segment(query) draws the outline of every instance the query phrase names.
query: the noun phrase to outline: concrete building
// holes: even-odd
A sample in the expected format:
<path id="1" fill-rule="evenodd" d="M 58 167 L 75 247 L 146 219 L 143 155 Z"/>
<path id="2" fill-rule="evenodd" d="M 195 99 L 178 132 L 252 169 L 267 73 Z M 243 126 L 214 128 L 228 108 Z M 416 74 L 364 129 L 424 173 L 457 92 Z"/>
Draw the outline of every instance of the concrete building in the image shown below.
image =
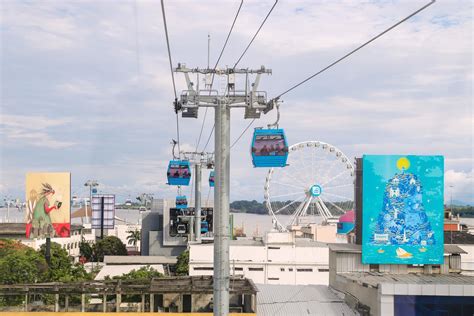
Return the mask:
<path id="1" fill-rule="evenodd" d="M 51 242 L 58 243 L 61 247 L 67 251 L 70 256 L 77 258 L 79 257 L 79 245 L 82 240 L 91 244 L 95 242 L 95 236 L 89 225 L 84 225 L 71 224 L 70 237 L 60 238 L 51 238 Z M 41 238 L 27 239 L 25 234 L 26 228 L 26 223 L 0 223 L 0 238 L 7 238 L 17 240 L 26 245 L 36 250 L 40 249 L 41 246 L 46 243 L 46 238 Z"/>
<path id="2" fill-rule="evenodd" d="M 474 277 L 461 275 L 461 254 L 467 253 L 456 245 L 445 245 L 444 264 L 439 265 L 367 264 L 361 264 L 361 246 L 354 244 L 330 244 L 329 264 L 330 268 L 329 283 L 332 288 L 344 294 L 346 303 L 354 309 L 365 315 L 417 315 L 423 312 L 427 315 L 472 315 L 474 311 Z"/>
<path id="3" fill-rule="evenodd" d="M 230 255 L 231 275 L 240 276 L 250 279 L 255 283 L 266 284 L 316 284 L 327 285 L 329 276 L 328 257 L 328 249 L 327 244 L 301 238 L 296 238 L 294 233 L 267 232 L 263 239 L 251 240 L 230 240 Z M 213 274 L 213 244 L 190 244 L 189 267 L 189 274 L 193 276 Z"/>

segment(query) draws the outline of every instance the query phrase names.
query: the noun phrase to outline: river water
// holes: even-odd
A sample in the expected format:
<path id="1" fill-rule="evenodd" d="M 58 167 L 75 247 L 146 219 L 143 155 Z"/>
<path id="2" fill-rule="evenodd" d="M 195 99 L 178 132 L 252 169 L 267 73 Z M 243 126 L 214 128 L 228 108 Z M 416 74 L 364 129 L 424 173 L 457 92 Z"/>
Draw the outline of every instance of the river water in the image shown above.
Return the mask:
<path id="1" fill-rule="evenodd" d="M 272 228 L 272 217 L 269 215 L 264 215 L 240 213 L 232 213 L 234 220 L 234 227 L 243 227 L 244 231 L 247 236 L 262 236 L 265 231 L 270 231 Z M 140 218 L 140 212 L 135 209 L 116 209 L 116 216 L 130 223 L 137 224 Z M 10 222 L 15 222 L 19 223 L 24 221 L 24 213 L 12 208 L 10 210 Z M 0 222 L 6 222 L 7 212 L 7 208 L 0 208 Z M 469 226 L 474 226 L 474 218 L 461 218 L 461 223 L 467 224 Z M 307 219 L 311 222 L 320 223 L 323 219 L 318 216 L 314 216 Z M 283 215 L 278 218 L 284 222 L 289 222 L 291 216 L 287 215 Z M 73 219 L 73 223 L 80 223 L 80 219 Z"/>

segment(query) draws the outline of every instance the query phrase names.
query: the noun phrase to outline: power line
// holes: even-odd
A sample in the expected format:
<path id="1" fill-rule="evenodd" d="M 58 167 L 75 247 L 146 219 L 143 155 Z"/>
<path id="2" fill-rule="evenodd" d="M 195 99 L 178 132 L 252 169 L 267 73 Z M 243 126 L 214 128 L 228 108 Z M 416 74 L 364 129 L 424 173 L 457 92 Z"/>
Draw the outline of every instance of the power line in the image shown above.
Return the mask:
<path id="1" fill-rule="evenodd" d="M 165 34 L 166 38 L 168 54 L 169 59 L 170 69 L 172 80 L 174 94 L 175 98 L 174 105 L 176 116 L 176 127 L 177 135 L 178 155 L 179 159 L 181 154 L 180 147 L 180 143 L 179 124 L 179 120 L 178 109 L 179 111 L 178 101 L 175 82 L 173 69 L 172 65 L 172 61 L 169 40 L 168 31 L 167 27 L 165 11 L 164 4 L 164 0 L 161 0 L 162 13 L 164 25 Z"/>
<path id="2" fill-rule="evenodd" d="M 345 55 L 329 65 L 316 73 L 307 78 L 275 97 L 274 100 L 277 100 L 284 95 L 310 80 L 323 72 L 327 70 L 348 57 L 369 44 L 385 34 L 404 22 L 425 9 L 436 2 L 433 0 L 432 1 L 416 11 L 406 17 L 371 39 Z"/>
<path id="3" fill-rule="evenodd" d="M 238 17 L 243 4 L 243 0 L 241 0 L 241 2 L 235 16 L 230 29 L 228 33 L 225 41 L 214 67 L 214 71 L 212 75 L 210 86 L 210 90 L 212 90 L 212 88 L 215 76 L 215 71 L 221 58 L 226 47 L 231 34 L 235 25 L 236 21 Z M 202 124 L 198 140 L 196 146 L 195 151 L 197 151 L 202 135 L 203 130 L 207 115 L 208 108 L 206 107 Z M 211 132 L 211 136 L 209 136 L 209 140 L 212 135 L 214 128 L 214 126 Z M 209 54 L 208 56 L 208 68 L 209 66 Z M 207 143 L 205 147 L 203 150 L 204 152 L 207 145 Z M 211 91 L 209 91 L 209 96 L 211 93 Z"/>
<path id="4" fill-rule="evenodd" d="M 278 0 L 275 1 L 275 2 L 268 13 L 263 21 L 255 34 L 243 52 L 235 64 L 234 63 L 233 69 L 235 69 L 237 65 L 241 60 L 246 53 L 249 48 L 253 42 L 263 26 L 270 15 L 274 8 L 278 2 Z"/>

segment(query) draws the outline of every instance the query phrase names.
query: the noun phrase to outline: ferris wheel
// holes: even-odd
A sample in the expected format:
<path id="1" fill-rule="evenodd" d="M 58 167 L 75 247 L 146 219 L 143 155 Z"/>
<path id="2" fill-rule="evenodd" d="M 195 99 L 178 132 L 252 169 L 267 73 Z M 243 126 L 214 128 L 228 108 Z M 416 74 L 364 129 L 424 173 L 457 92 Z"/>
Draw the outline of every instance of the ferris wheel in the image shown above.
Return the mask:
<path id="1" fill-rule="evenodd" d="M 305 223 L 314 223 L 322 219 L 328 222 L 333 221 L 346 212 L 353 209 L 354 203 L 354 168 L 350 160 L 338 149 L 330 144 L 318 141 L 306 141 L 290 146 L 288 152 L 288 166 L 281 168 L 269 168 L 264 187 L 264 195 L 266 207 L 273 219 L 274 227 L 280 231 L 287 231 L 289 226 Z"/>

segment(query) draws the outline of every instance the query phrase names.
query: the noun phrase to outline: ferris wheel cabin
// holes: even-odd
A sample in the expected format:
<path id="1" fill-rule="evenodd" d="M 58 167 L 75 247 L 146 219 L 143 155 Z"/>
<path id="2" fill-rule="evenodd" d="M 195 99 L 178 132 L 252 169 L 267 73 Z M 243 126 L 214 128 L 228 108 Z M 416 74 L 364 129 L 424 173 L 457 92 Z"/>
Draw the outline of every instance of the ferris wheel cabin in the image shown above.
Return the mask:
<path id="1" fill-rule="evenodd" d="M 285 167 L 288 156 L 288 143 L 283 129 L 255 129 L 254 131 L 251 150 L 252 160 L 254 167 Z"/>
<path id="2" fill-rule="evenodd" d="M 168 185 L 175 185 L 188 186 L 190 181 L 191 175 L 191 169 L 189 161 L 183 160 L 173 160 L 169 162 L 167 173 Z"/>

